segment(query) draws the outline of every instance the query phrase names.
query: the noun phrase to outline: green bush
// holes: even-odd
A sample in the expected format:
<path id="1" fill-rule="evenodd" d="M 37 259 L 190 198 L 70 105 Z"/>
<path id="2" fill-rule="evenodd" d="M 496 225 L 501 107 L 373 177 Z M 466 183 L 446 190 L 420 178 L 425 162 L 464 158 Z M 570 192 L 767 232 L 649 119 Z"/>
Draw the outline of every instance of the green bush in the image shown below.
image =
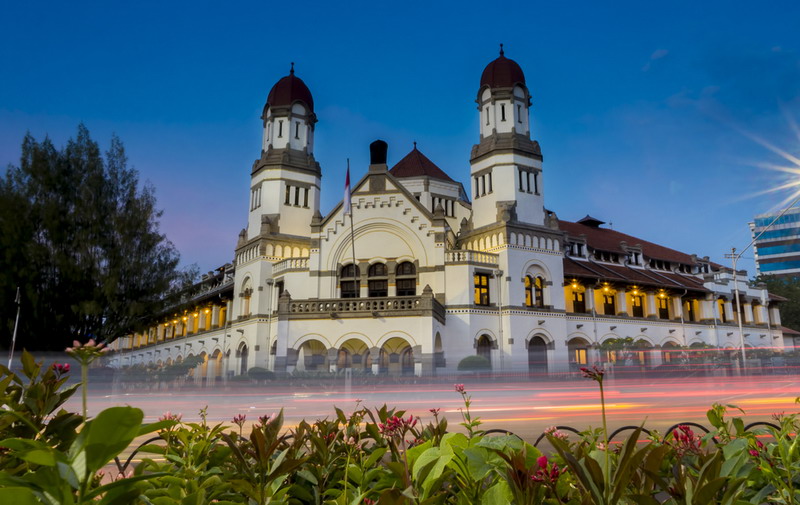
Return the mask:
<path id="1" fill-rule="evenodd" d="M 472 356 L 467 356 L 460 361 L 457 368 L 460 371 L 486 371 L 491 370 L 491 361 L 484 356 L 474 355 Z"/>
<path id="2" fill-rule="evenodd" d="M 258 381 L 264 381 L 273 380 L 275 376 L 274 372 L 273 372 L 262 367 L 253 367 L 248 370 L 247 374 L 250 379 Z"/>

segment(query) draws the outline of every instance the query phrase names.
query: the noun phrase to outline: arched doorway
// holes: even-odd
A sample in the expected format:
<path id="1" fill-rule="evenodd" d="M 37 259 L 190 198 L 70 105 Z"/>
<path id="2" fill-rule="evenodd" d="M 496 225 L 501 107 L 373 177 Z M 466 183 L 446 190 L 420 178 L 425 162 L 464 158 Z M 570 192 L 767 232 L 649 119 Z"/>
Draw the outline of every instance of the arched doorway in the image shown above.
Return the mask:
<path id="1" fill-rule="evenodd" d="M 568 341 L 567 345 L 568 349 L 570 369 L 576 369 L 580 367 L 588 365 L 588 358 L 589 342 L 585 339 L 581 337 L 574 337 Z"/>
<path id="2" fill-rule="evenodd" d="M 351 368 L 357 371 L 366 370 L 371 370 L 371 362 L 369 348 L 363 341 L 352 338 L 344 342 L 340 347 L 338 351 L 337 370 Z"/>
<path id="3" fill-rule="evenodd" d="M 248 362 L 249 350 L 246 344 L 242 343 L 239 348 L 237 352 L 239 359 L 239 374 L 244 375 L 248 372 Z"/>
<path id="4" fill-rule="evenodd" d="M 482 334 L 478 339 L 476 346 L 476 355 L 485 357 L 491 364 L 491 359 L 492 341 L 490 337 L 486 334 Z"/>
<path id="5" fill-rule="evenodd" d="M 327 348 L 323 343 L 318 340 L 308 340 L 302 344 L 298 352 L 298 360 L 296 366 L 297 370 L 314 371 L 327 371 L 326 365 L 327 355 Z"/>
<path id="6" fill-rule="evenodd" d="M 435 337 L 434 344 L 434 367 L 445 367 L 446 364 L 441 336 L 439 332 L 437 332 Z"/>
<path id="7" fill-rule="evenodd" d="M 393 337 L 386 341 L 381 348 L 380 359 L 380 372 L 392 375 L 406 375 L 414 373 L 414 359 L 413 350 L 409 343 L 404 339 L 400 337 Z"/>
<path id="8" fill-rule="evenodd" d="M 528 358 L 529 374 L 533 375 L 546 374 L 547 372 L 547 347 L 543 338 L 539 336 L 534 336 L 528 343 Z"/>

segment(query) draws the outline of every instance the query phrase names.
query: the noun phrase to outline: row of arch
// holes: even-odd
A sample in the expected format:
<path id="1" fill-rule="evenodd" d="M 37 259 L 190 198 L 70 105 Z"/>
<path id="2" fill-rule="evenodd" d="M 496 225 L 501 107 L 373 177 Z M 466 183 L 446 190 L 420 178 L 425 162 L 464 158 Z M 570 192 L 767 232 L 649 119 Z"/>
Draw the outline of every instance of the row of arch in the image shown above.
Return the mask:
<path id="1" fill-rule="evenodd" d="M 305 247 L 294 246 L 286 245 L 284 246 L 280 244 L 275 245 L 268 243 L 265 247 L 265 255 L 270 257 L 287 258 L 305 258 L 309 257 L 309 249 Z"/>

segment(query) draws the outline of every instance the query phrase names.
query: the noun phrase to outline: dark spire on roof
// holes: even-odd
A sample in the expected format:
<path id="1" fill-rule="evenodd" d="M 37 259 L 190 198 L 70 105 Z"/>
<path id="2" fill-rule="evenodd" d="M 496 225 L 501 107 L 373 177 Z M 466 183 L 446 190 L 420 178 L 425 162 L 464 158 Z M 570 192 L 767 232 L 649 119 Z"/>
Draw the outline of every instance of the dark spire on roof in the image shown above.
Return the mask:
<path id="1" fill-rule="evenodd" d="M 503 43 L 500 43 L 500 53 L 499 51 L 500 56 L 504 56 Z"/>
<path id="2" fill-rule="evenodd" d="M 290 74 L 294 75 L 294 67 L 295 63 L 293 62 L 291 62 Z"/>
<path id="3" fill-rule="evenodd" d="M 587 214 L 586 216 L 577 222 L 580 224 L 594 228 L 598 228 L 601 225 L 606 223 L 598 219 L 594 218 Z"/>

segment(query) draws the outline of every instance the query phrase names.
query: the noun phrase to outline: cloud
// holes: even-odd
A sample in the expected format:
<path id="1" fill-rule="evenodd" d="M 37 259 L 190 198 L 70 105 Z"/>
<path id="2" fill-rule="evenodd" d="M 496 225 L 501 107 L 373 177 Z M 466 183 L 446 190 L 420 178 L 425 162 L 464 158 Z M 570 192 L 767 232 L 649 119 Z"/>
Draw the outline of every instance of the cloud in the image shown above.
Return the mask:
<path id="1" fill-rule="evenodd" d="M 658 49 L 652 53 L 650 57 L 650 61 L 649 61 L 642 67 L 642 71 L 645 72 L 649 71 L 652 65 L 652 63 L 665 57 L 670 53 L 667 49 Z"/>

